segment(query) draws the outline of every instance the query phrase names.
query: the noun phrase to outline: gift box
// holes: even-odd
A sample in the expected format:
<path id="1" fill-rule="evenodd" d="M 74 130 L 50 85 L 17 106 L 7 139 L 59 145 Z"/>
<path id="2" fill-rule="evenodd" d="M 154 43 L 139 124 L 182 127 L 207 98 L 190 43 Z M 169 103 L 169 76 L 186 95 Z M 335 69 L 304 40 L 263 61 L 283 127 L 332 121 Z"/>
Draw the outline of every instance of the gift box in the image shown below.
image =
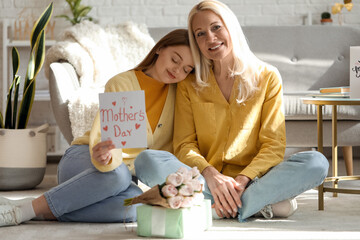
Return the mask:
<path id="1" fill-rule="evenodd" d="M 206 230 L 212 226 L 211 201 L 205 199 L 201 205 L 197 205 L 187 208 L 174 209 L 156 206 L 146 205 L 137 206 L 137 233 L 139 236 L 148 237 L 152 236 L 170 238 L 183 238 Z"/>

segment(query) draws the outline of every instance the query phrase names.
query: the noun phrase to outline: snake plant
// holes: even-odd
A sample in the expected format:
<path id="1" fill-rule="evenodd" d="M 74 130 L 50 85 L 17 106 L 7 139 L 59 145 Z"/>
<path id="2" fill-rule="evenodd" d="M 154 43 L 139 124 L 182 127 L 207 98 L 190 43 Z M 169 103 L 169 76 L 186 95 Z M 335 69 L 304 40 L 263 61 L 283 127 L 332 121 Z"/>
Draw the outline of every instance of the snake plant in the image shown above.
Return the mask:
<path id="1" fill-rule="evenodd" d="M 18 111 L 18 101 L 20 81 L 20 76 L 17 75 L 20 62 L 20 58 L 18 50 L 14 46 L 12 49 L 12 61 L 13 71 L 12 78 L 13 80 L 8 92 L 5 118 L 3 116 L 0 111 L 0 128 L 15 129 L 25 129 L 27 125 L 33 104 L 35 93 L 36 77 L 43 65 L 45 57 L 45 29 L 51 17 L 53 10 L 53 3 L 50 3 L 49 5 L 35 23 L 31 33 L 30 42 L 31 50 L 27 70 L 25 77 L 22 99 L 20 103 L 19 112 Z"/>

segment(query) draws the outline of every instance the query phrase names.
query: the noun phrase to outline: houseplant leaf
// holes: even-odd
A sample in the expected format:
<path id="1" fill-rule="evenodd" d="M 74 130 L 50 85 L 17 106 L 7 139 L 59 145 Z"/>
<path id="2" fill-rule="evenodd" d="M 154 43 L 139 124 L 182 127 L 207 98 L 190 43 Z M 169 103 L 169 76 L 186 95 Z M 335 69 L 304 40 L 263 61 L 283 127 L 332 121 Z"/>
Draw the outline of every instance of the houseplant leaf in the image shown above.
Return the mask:
<path id="1" fill-rule="evenodd" d="M 14 94 L 14 98 L 13 114 L 12 121 L 13 119 L 12 127 L 15 128 L 16 124 L 17 109 L 18 105 L 18 98 L 20 85 L 20 81 L 21 77 L 18 75 L 16 75 L 14 81 L 15 85 Z"/>
<path id="2" fill-rule="evenodd" d="M 3 117 L 3 116 L 0 111 L 0 128 L 4 128 Z"/>
<path id="3" fill-rule="evenodd" d="M 72 20 L 69 16 L 65 15 L 57 15 L 56 18 L 64 18 L 69 21 L 71 22 Z"/>
<path id="4" fill-rule="evenodd" d="M 19 69 L 19 64 L 20 60 L 19 53 L 16 47 L 13 47 L 12 50 L 12 57 L 13 73 L 13 78 L 14 80 L 15 76 L 17 73 Z"/>
<path id="5" fill-rule="evenodd" d="M 47 8 L 42 14 L 39 18 L 34 25 L 31 36 L 31 48 L 33 48 L 40 33 L 45 28 L 49 21 L 51 17 L 53 10 L 53 3 L 50 3 L 50 4 Z"/>
<path id="6" fill-rule="evenodd" d="M 30 40 L 31 42 L 31 51 L 34 48 L 38 38 L 41 33 L 42 30 L 44 30 L 48 23 L 51 17 L 53 10 L 53 3 L 50 3 L 50 4 L 47 8 L 38 19 L 35 23 L 33 28 L 32 31 Z M 25 77 L 24 88 L 24 93 L 28 86 L 35 73 L 32 68 L 28 68 L 27 72 L 27 76 Z"/>
<path id="7" fill-rule="evenodd" d="M 73 4 L 69 6 L 71 6 L 71 10 L 74 12 L 77 11 L 78 7 L 79 8 L 81 1 L 82 0 L 75 0 L 71 1 L 73 2 Z M 70 2 L 69 0 L 68 2 Z"/>
<path id="8" fill-rule="evenodd" d="M 35 48 L 34 57 L 35 55 L 34 70 L 34 75 L 33 77 L 34 79 L 41 69 L 44 62 L 45 56 L 45 30 L 41 30 L 43 31 L 41 32 L 38 40 L 37 41 L 34 50 Z"/>
<path id="9" fill-rule="evenodd" d="M 18 84 L 18 78 L 16 78 L 16 75 L 18 71 L 19 67 L 19 55 L 18 51 L 14 46 L 12 49 L 12 57 L 13 75 L 12 79 L 13 79 L 12 83 L 8 91 L 7 100 L 6 110 L 5 115 L 5 120 L 4 127 L 12 129 L 15 128 L 14 122 L 16 118 L 14 120 L 13 118 L 14 114 L 16 117 L 16 112 L 15 108 L 13 111 L 12 102 L 12 94 L 14 89 L 16 89 L 16 84 Z M 14 106 L 17 105 L 16 101 L 14 98 Z"/>
<path id="10" fill-rule="evenodd" d="M 88 6 L 81 6 L 77 13 L 78 17 L 84 17 L 91 11 L 92 7 Z"/>
<path id="11" fill-rule="evenodd" d="M 35 48 L 31 51 L 30 55 L 30 59 L 28 65 L 27 73 L 25 77 L 28 84 L 25 89 L 25 87 L 24 86 L 23 97 L 20 106 L 18 118 L 18 123 L 17 128 L 20 129 L 25 129 L 31 112 L 32 106 L 33 101 L 35 93 L 35 77 L 34 79 L 35 73 Z"/>
<path id="12" fill-rule="evenodd" d="M 31 50 L 29 62 L 24 85 L 23 98 L 21 102 L 19 111 L 18 115 L 18 119 L 17 128 L 22 129 L 26 128 L 30 115 L 34 99 L 36 82 L 36 75 L 40 70 L 43 64 L 45 56 L 45 28 L 48 23 L 53 11 L 53 3 L 51 3 L 35 23 L 31 36 Z"/>
<path id="13" fill-rule="evenodd" d="M 78 24 L 79 23 L 84 20 L 94 21 L 93 20 L 93 18 L 86 15 L 91 11 L 92 7 L 91 6 L 87 6 L 81 5 L 81 0 L 66 0 L 70 8 L 72 15 L 72 17 L 70 17 L 66 15 L 57 15 L 56 17 L 60 18 L 64 18 L 69 21 L 70 21 L 72 25 Z"/>
<path id="14" fill-rule="evenodd" d="M 7 102 L 5 116 L 5 124 L 4 122 L 5 128 L 6 128 L 10 129 L 14 127 L 11 126 L 12 120 L 12 94 L 14 86 L 15 78 L 9 88 L 7 96 Z"/>
<path id="15" fill-rule="evenodd" d="M 17 76 L 17 75 L 19 68 L 20 58 L 19 53 L 16 47 L 13 47 L 12 50 L 12 55 L 13 75 L 13 79 L 12 88 L 11 92 L 14 89 L 13 109 L 12 114 L 12 123 L 10 124 L 10 128 L 14 129 L 16 125 L 17 106 L 18 102 L 18 96 L 20 81 L 20 76 Z M 10 120 L 10 119 L 11 118 L 7 119 Z"/>
<path id="16" fill-rule="evenodd" d="M 35 92 L 35 79 L 33 79 L 29 81 L 29 85 L 28 86 L 25 90 L 22 101 L 21 102 L 18 117 L 18 123 L 17 127 L 18 129 L 22 129 L 26 128 L 30 114 L 34 98 Z"/>

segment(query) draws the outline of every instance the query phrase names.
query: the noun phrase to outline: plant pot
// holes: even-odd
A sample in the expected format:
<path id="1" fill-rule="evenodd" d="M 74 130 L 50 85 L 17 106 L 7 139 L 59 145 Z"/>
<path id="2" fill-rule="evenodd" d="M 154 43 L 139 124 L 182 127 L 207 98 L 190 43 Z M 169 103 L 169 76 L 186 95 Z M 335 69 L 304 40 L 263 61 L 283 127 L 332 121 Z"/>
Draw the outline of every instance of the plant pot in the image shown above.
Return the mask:
<path id="1" fill-rule="evenodd" d="M 333 19 L 321 19 L 321 24 L 324 25 L 331 25 L 333 21 L 331 20 Z"/>
<path id="2" fill-rule="evenodd" d="M 46 133 L 49 127 L 48 123 L 37 128 L 29 129 L 0 129 L 0 190 L 21 190 L 30 189 L 40 184 L 44 176 L 46 167 L 47 149 Z"/>

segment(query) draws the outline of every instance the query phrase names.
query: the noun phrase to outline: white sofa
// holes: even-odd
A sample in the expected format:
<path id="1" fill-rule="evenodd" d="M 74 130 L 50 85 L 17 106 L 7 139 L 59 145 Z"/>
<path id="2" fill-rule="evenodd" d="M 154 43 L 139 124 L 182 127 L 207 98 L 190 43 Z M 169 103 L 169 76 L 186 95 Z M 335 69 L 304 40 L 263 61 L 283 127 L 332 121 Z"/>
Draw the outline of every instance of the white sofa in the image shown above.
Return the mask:
<path id="1" fill-rule="evenodd" d="M 248 40 L 250 47 L 259 58 L 277 67 L 282 77 L 283 82 L 286 123 L 287 147 L 317 147 L 316 107 L 303 104 L 300 98 L 310 93 L 318 92 L 319 88 L 349 85 L 349 46 L 360 45 L 360 30 L 343 26 L 254 26 L 242 27 Z M 49 82 L 52 106 L 57 124 L 69 144 L 73 138 L 71 132 L 67 106 L 68 98 L 79 86 L 77 74 L 72 66 L 68 63 L 51 63 L 50 68 Z M 351 146 L 360 146 L 360 106 L 339 106 L 338 111 L 338 146 L 346 146 L 351 152 Z M 324 146 L 331 146 L 331 108 L 325 107 L 324 112 Z M 149 32 L 155 41 L 174 28 L 150 28 Z"/>

